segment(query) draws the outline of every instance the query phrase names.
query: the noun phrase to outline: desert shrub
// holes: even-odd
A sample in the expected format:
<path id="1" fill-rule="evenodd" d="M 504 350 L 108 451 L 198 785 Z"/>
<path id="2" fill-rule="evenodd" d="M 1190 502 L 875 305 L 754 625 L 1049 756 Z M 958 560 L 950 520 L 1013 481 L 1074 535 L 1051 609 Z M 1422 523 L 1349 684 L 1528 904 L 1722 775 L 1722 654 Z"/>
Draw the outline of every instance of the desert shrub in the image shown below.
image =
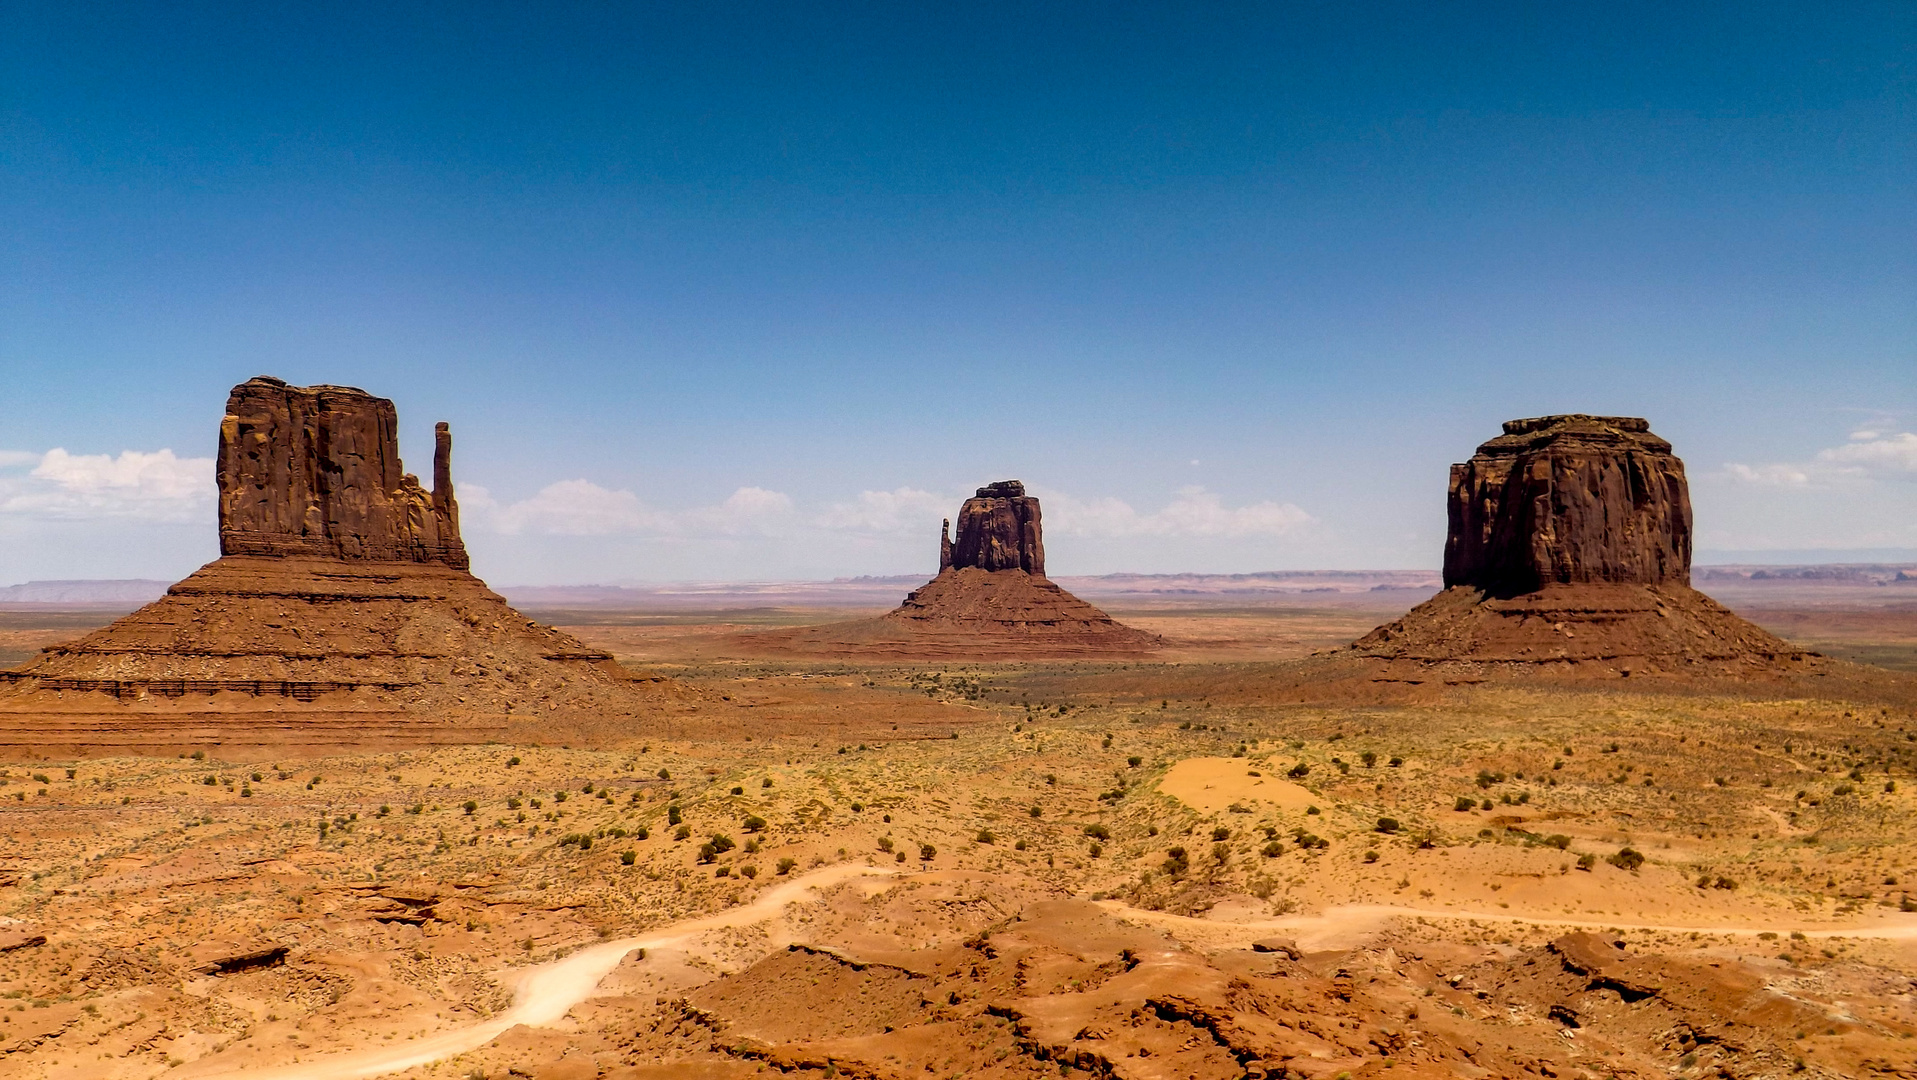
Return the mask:
<path id="1" fill-rule="evenodd" d="M 1638 870 L 1646 859 L 1641 853 L 1630 847 L 1623 847 L 1618 852 L 1606 857 L 1606 862 L 1616 867 L 1634 872 Z"/>
<path id="2" fill-rule="evenodd" d="M 1576 863 L 1578 869 L 1586 871 L 1590 871 L 1594 866 L 1597 860 L 1594 854 L 1586 853 L 1579 856 Z"/>
<path id="3" fill-rule="evenodd" d="M 555 791 L 553 798 L 556 803 L 563 803 L 567 801 L 569 797 L 569 793 L 562 791 Z"/>
<path id="4" fill-rule="evenodd" d="M 519 810 L 523 804 L 521 800 L 517 797 L 509 797 L 507 801 L 507 806 L 509 810 Z"/>
<path id="5" fill-rule="evenodd" d="M 1165 874 L 1175 877 L 1183 876 L 1189 869 L 1189 857 L 1186 849 L 1181 846 L 1169 849 L 1161 868 Z"/>
<path id="6" fill-rule="evenodd" d="M 1381 817 L 1376 821 L 1375 831 L 1387 834 L 1395 833 L 1401 828 L 1400 823 L 1397 819 L 1390 817 Z"/>
<path id="7" fill-rule="evenodd" d="M 1404 760 L 1401 756 L 1393 755 L 1388 762 L 1389 766 L 1394 768 L 1403 766 Z"/>
<path id="8" fill-rule="evenodd" d="M 988 829 L 980 829 L 976 835 L 975 839 L 977 843 L 981 844 L 990 845 L 995 844 L 996 838 L 994 834 Z"/>
<path id="9" fill-rule="evenodd" d="M 643 841 L 649 839 L 649 828 L 640 825 L 632 834 L 637 839 Z"/>
<path id="10" fill-rule="evenodd" d="M 1460 796 L 1455 801 L 1454 806 L 1454 810 L 1458 812 L 1468 812 L 1477 808 L 1477 800 L 1472 797 Z"/>
<path id="11" fill-rule="evenodd" d="M 762 789 L 768 789 L 774 786 L 773 778 L 769 777 L 764 777 L 761 784 Z"/>
<path id="12" fill-rule="evenodd" d="M 691 829 L 689 825 L 681 825 L 674 831 L 674 839 L 680 841 L 688 839 L 691 834 Z"/>
<path id="13" fill-rule="evenodd" d="M 1028 810 L 1029 816 L 1035 819 L 1040 818 L 1043 812 L 1040 806 L 1033 804 Z"/>
<path id="14" fill-rule="evenodd" d="M 1228 827 L 1220 826 L 1212 829 L 1211 835 L 1214 842 L 1222 842 L 1228 840 L 1231 835 L 1231 831 Z"/>
<path id="15" fill-rule="evenodd" d="M 722 833 L 714 833 L 708 841 L 716 851 L 721 853 L 732 850 L 736 845 L 730 837 Z"/>
<path id="16" fill-rule="evenodd" d="M 748 833 L 754 833 L 762 831 L 768 826 L 765 819 L 756 815 L 752 815 L 745 818 L 742 823 L 742 829 Z"/>
<path id="17" fill-rule="evenodd" d="M 521 760 L 517 755 L 513 755 L 506 763 L 508 767 L 513 767 L 521 764 Z"/>
<path id="18" fill-rule="evenodd" d="M 1102 856 L 1103 846 L 1096 842 L 1094 842 L 1088 846 L 1088 855 L 1092 858 L 1098 858 Z"/>
<path id="19" fill-rule="evenodd" d="M 937 853 L 935 846 L 928 843 L 921 843 L 919 846 L 919 856 L 921 860 L 929 862 L 935 858 Z"/>
<path id="20" fill-rule="evenodd" d="M 627 866 L 635 865 L 637 857 L 636 851 L 630 850 L 621 853 L 620 858 L 622 865 Z"/>
<path id="21" fill-rule="evenodd" d="M 1308 775 L 1310 771 L 1309 764 L 1302 762 L 1298 762 L 1287 771 L 1287 776 L 1296 779 L 1304 777 Z"/>
<path id="22" fill-rule="evenodd" d="M 1374 849 L 1365 851 L 1364 857 L 1364 861 L 1368 864 L 1377 862 L 1381 856 L 1379 852 Z"/>
<path id="23" fill-rule="evenodd" d="M 776 870 L 779 875 L 786 875 L 797 866 L 797 861 L 789 857 L 784 857 L 779 859 L 776 866 Z"/>
<path id="24" fill-rule="evenodd" d="M 657 771 L 656 776 L 662 780 L 671 780 L 671 774 L 667 768 L 662 768 Z"/>
<path id="25" fill-rule="evenodd" d="M 473 800 L 468 800 L 463 804 L 462 808 L 467 816 L 471 816 L 476 813 L 478 806 L 477 802 Z"/>
<path id="26" fill-rule="evenodd" d="M 710 842 L 702 844 L 698 850 L 698 862 L 701 864 L 710 864 L 715 860 L 718 852 Z"/>
<path id="27" fill-rule="evenodd" d="M 1563 834 L 1552 834 L 1544 838 L 1543 844 L 1559 850 L 1567 850 L 1571 842 L 1571 838 Z"/>
<path id="28" fill-rule="evenodd" d="M 761 844 L 759 838 L 753 837 L 748 839 L 742 850 L 746 853 L 751 854 L 757 854 L 761 849 Z"/>
<path id="29" fill-rule="evenodd" d="M 877 843 L 879 850 L 885 852 L 892 852 L 894 849 L 894 842 L 890 836 L 881 837 Z"/>
<path id="30" fill-rule="evenodd" d="M 748 864 L 739 868 L 740 875 L 748 879 L 753 879 L 757 877 L 758 870 L 755 865 Z"/>
<path id="31" fill-rule="evenodd" d="M 1097 840 L 1109 840 L 1110 836 L 1109 828 L 1101 824 L 1094 824 L 1084 827 L 1083 834 Z"/>
<path id="32" fill-rule="evenodd" d="M 680 806 L 673 804 L 668 807 L 667 816 L 668 824 L 674 826 L 679 825 L 682 821 L 682 811 Z"/>
<path id="33" fill-rule="evenodd" d="M 1127 758 L 1127 763 L 1129 767 L 1135 768 L 1141 765 L 1143 761 L 1143 757 L 1136 755 L 1132 755 Z"/>
<path id="34" fill-rule="evenodd" d="M 1027 850 L 1027 842 L 1022 839 L 1015 842 L 1014 847 L 1014 851 L 1023 851 Z"/>
<path id="35" fill-rule="evenodd" d="M 1374 767 L 1377 761 L 1378 755 L 1373 751 L 1365 751 L 1360 755 L 1360 759 L 1363 765 L 1367 767 Z"/>
<path id="36" fill-rule="evenodd" d="M 1283 853 L 1284 849 L 1282 843 L 1274 840 L 1264 845 L 1260 850 L 1260 854 L 1267 858 L 1277 857 Z"/>

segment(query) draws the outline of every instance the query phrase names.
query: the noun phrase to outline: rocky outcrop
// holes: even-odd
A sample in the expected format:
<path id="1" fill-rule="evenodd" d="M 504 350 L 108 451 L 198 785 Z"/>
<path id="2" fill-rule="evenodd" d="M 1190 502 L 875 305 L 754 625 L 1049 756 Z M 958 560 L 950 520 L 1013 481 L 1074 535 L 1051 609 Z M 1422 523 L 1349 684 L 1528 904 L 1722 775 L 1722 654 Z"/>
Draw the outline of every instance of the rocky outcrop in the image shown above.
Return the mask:
<path id="1" fill-rule="evenodd" d="M 1039 499 L 1026 495 L 1022 481 L 1007 480 L 982 487 L 961 506 L 956 538 L 951 537 L 949 519 L 942 524 L 938 574 L 883 617 L 806 628 L 740 635 L 736 642 L 749 654 L 911 659 L 1062 658 L 1145 654 L 1164 644 L 1157 636 L 1125 625 L 1046 578 Z"/>
<path id="2" fill-rule="evenodd" d="M 942 555 L 941 569 L 1019 570 L 1041 577 L 1045 575 L 1044 553 L 1039 500 L 1026 494 L 1022 482 L 1008 479 L 982 487 L 961 506 L 956 539 L 951 543 L 949 560 Z"/>
<path id="3" fill-rule="evenodd" d="M 291 386 L 261 377 L 233 389 L 221 427 L 219 460 L 221 557 L 168 589 L 166 595 L 93 634 L 48 648 L 23 667 L 0 673 L 0 754 L 169 751 L 224 744 L 332 748 L 383 742 L 426 743 L 591 731 L 605 723 L 626 731 L 678 693 L 666 680 L 634 678 L 606 653 L 520 615 L 468 571 L 450 473 L 450 433 L 439 424 L 431 492 L 401 470 L 393 403 L 351 388 Z"/>
<path id="4" fill-rule="evenodd" d="M 1471 587 L 1492 595 L 1508 597 L 1532 592 L 1548 584 L 1620 583 L 1645 585 L 1688 584 L 1691 555 L 1691 509 L 1683 466 L 1669 443 L 1651 433 L 1645 419 L 1573 414 L 1507 421 L 1502 435 L 1482 444 L 1470 461 L 1452 466 L 1449 497 L 1449 525 L 1444 564 L 1445 585 Z"/>
<path id="5" fill-rule="evenodd" d="M 1820 670 L 1826 662 L 1755 626 L 1689 586 L 1692 520 L 1683 464 L 1642 419 L 1573 414 L 1510 421 L 1467 462 L 1452 467 L 1443 592 L 1326 659 L 1366 663 L 1373 682 L 1468 682 L 1520 674 L 1607 678 L 1660 675 L 1745 677 Z"/>
<path id="6" fill-rule="evenodd" d="M 432 491 L 424 490 L 415 476 L 405 473 L 398 452 L 396 411 L 392 402 L 346 386 L 294 387 L 272 377 L 257 377 L 232 389 L 220 430 L 217 464 L 221 552 L 225 555 L 326 557 L 358 561 L 438 563 L 461 570 L 468 567 L 450 475 L 451 437 L 447 423 L 437 424 Z"/>

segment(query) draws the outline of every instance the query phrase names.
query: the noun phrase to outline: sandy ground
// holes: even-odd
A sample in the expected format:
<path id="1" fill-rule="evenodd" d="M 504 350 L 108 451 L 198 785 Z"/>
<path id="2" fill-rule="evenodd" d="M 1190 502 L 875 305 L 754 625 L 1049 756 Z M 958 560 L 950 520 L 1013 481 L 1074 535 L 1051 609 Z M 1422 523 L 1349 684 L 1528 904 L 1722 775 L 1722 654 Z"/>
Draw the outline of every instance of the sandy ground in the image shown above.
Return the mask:
<path id="1" fill-rule="evenodd" d="M 698 626 L 610 626 L 706 697 L 698 724 L 571 745 L 469 745 L 300 757 L 269 749 L 0 765 L 0 1077 L 119 1080 L 246 1073 L 291 1077 L 742 1077 L 771 1071 L 880 1077 L 1579 1076 L 1911 1076 L 1917 1051 L 1917 720 L 1906 698 L 1829 700 L 1812 693 L 1468 687 L 1403 705 L 1273 705 L 1244 690 L 1260 662 L 1232 644 L 1142 663 L 788 665 L 701 654 Z M 1185 635 L 1276 652 L 1336 631 L 1338 612 L 1304 622 L 1240 613 L 1185 613 Z"/>

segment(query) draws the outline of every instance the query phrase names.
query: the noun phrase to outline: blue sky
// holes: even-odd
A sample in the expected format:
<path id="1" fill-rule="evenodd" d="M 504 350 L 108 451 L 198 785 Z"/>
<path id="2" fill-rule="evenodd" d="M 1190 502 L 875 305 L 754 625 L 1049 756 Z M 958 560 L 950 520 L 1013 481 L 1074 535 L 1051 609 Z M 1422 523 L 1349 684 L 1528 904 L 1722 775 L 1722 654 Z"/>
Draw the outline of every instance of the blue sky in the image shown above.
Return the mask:
<path id="1" fill-rule="evenodd" d="M 1564 410 L 1646 415 L 1689 463 L 1701 546 L 1718 550 L 1917 548 L 1917 155 L 1912 154 L 1916 10 L 1907 4 L 993 5 L 93 5 L 24 2 L 0 10 L 0 579 L 180 575 L 215 554 L 208 459 L 227 388 L 253 374 L 357 385 L 398 401 L 408 460 L 428 466 L 432 422 L 451 420 L 469 544 L 479 572 L 498 584 L 895 574 L 934 568 L 936 524 L 977 484 L 1016 475 L 1044 495 L 1054 573 L 1437 565 L 1446 469 L 1509 418 Z"/>

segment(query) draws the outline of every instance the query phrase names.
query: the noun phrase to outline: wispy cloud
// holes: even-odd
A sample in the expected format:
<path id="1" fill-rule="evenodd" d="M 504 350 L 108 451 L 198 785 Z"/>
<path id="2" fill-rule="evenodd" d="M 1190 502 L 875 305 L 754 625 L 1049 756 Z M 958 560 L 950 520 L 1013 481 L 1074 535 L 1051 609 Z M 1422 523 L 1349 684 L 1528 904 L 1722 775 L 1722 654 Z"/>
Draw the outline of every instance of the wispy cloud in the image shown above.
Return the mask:
<path id="1" fill-rule="evenodd" d="M 1853 432 L 1848 443 L 1820 451 L 1808 462 L 1755 464 L 1729 463 L 1721 470 L 1724 477 L 1739 483 L 1779 487 L 1820 487 L 1887 479 L 1917 479 L 1917 434 L 1866 429 Z"/>
<path id="2" fill-rule="evenodd" d="M 1263 501 L 1235 508 L 1225 506 L 1220 496 L 1199 486 L 1181 489 L 1170 503 L 1157 511 L 1141 512 L 1122 500 L 1111 498 L 1082 500 L 1057 492 L 1043 492 L 1048 533 L 1104 539 L 1142 536 L 1243 538 L 1292 536 L 1319 524 L 1315 517 L 1294 504 Z"/>
<path id="3" fill-rule="evenodd" d="M 852 535 L 876 538 L 932 536 L 942 518 L 954 517 L 963 497 L 904 487 L 886 491 L 868 490 L 815 511 L 804 511 L 785 493 L 754 487 L 740 488 L 720 504 L 673 511 L 650 506 L 628 491 L 608 489 L 583 478 L 552 483 L 527 499 L 508 503 L 497 502 L 483 487 L 467 485 L 461 489 L 462 514 L 467 525 L 501 533 L 588 536 L 625 535 L 662 538 L 748 536 L 797 537 L 812 534 Z M 1058 491 L 1040 491 L 1048 534 L 1103 539 L 1134 537 L 1285 537 L 1317 525 L 1317 519 L 1294 504 L 1265 501 L 1238 507 L 1226 507 L 1219 495 L 1196 487 L 1182 489 L 1168 505 L 1146 513 L 1117 498 L 1080 499 Z"/>
<path id="4" fill-rule="evenodd" d="M 755 487 L 741 487 L 719 505 L 674 511 L 650 507 L 629 491 L 608 489 L 583 478 L 552 483 L 529 498 L 509 503 L 498 502 L 483 486 L 467 484 L 458 490 L 464 523 L 507 535 L 530 534 L 565 536 L 645 535 L 664 537 L 690 537 L 702 535 L 737 535 L 759 532 L 792 516 L 792 500 L 784 494 Z"/>
<path id="5" fill-rule="evenodd" d="M 0 450 L 0 514 L 56 519 L 125 518 L 173 522 L 197 521 L 209 513 L 216 493 L 213 458 L 180 458 L 169 449 L 147 452 L 126 449 L 117 455 L 77 455 L 57 447 L 43 453 Z"/>

